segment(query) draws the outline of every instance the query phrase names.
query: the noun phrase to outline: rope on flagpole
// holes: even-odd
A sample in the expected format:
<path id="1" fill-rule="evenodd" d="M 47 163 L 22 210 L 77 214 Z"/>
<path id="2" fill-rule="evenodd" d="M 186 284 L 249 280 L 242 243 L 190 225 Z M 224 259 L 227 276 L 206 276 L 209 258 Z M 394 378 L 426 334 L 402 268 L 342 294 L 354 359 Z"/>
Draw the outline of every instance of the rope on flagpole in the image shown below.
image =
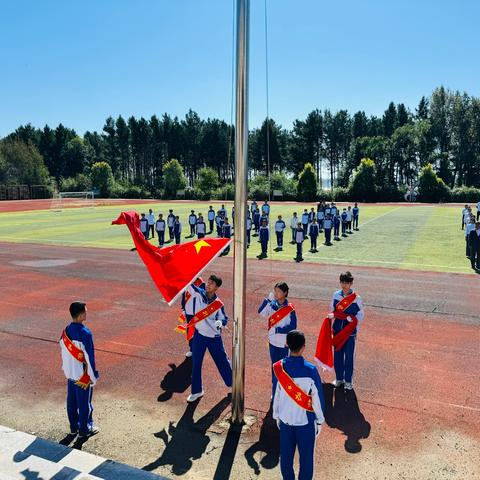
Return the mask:
<path id="1" fill-rule="evenodd" d="M 271 204 L 271 194 L 272 188 L 271 184 L 270 145 L 270 125 L 269 102 L 269 64 L 268 49 L 269 51 L 268 42 L 268 7 L 267 0 L 264 0 L 264 30 L 265 52 L 265 79 L 266 101 L 266 147 L 267 166 L 268 188 L 268 203 Z M 273 278 L 273 266 L 271 260 L 273 250 L 272 246 L 274 239 L 272 235 L 269 245 L 270 267 L 270 278 Z M 272 220 L 271 207 L 270 205 L 269 219 L 268 220 L 269 230 L 271 233 Z M 273 232 L 276 238 L 274 223 L 273 225 Z"/>

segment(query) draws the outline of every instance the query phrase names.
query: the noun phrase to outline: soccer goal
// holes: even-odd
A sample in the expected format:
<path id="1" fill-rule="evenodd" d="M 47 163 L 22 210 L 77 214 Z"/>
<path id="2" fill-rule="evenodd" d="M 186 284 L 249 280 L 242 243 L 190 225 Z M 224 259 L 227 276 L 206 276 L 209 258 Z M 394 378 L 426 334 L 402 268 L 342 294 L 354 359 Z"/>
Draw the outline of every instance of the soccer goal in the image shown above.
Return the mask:
<path id="1" fill-rule="evenodd" d="M 66 208 L 93 208 L 95 205 L 95 195 L 93 191 L 84 191 L 82 192 L 54 192 L 52 200 L 51 209 L 54 211 L 61 211 Z"/>

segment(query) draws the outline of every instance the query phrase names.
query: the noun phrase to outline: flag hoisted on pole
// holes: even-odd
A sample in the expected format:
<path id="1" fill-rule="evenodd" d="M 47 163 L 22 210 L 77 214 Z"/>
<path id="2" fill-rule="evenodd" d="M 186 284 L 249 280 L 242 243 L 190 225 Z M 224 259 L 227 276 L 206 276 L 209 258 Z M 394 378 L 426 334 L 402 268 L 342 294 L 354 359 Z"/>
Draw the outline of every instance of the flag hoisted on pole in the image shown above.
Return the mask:
<path id="1" fill-rule="evenodd" d="M 246 311 L 246 275 L 247 271 L 246 258 L 247 178 L 248 142 L 248 76 L 249 38 L 249 0 L 237 0 L 236 9 L 236 110 L 235 133 L 235 214 L 234 256 L 233 309 L 232 364 L 233 375 L 232 392 L 232 423 L 238 425 L 242 424 L 244 419 L 245 341 Z"/>

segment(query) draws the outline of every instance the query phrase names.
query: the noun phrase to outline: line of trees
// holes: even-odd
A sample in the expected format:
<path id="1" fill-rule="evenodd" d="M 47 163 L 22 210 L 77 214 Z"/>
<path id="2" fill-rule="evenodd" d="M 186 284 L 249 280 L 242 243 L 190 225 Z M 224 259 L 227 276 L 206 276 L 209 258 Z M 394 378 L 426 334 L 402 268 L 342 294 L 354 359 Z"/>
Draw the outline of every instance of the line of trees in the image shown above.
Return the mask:
<path id="1" fill-rule="evenodd" d="M 382 116 L 367 116 L 362 110 L 351 115 L 348 111 L 312 110 L 304 120 L 295 120 L 290 130 L 283 128 L 271 118 L 249 133 L 249 159 L 251 186 L 259 192 L 264 191 L 266 178 L 274 179 L 275 185 L 291 196 L 298 196 L 297 181 L 307 162 L 312 165 L 319 190 L 332 186 L 344 193 L 351 185 L 362 159 L 367 158 L 374 162 L 377 199 L 391 200 L 399 198 L 405 186 L 417 183 L 422 169 L 428 164 L 449 189 L 480 186 L 480 99 L 439 87 L 428 97 L 423 97 L 413 113 L 402 104 L 390 103 Z M 233 127 L 218 119 L 201 119 L 197 113 L 189 111 L 183 120 L 166 114 L 159 118 L 107 118 L 101 133 L 88 131 L 82 136 L 61 124 L 53 129 L 48 126 L 38 129 L 29 124 L 20 127 L 0 141 L 0 184 L 13 183 L 41 184 L 54 182 L 61 188 L 69 190 L 91 187 L 93 164 L 100 163 L 110 169 L 113 177 L 105 194 L 121 196 L 175 195 L 171 184 L 167 185 L 165 179 L 171 159 L 177 159 L 184 177 L 178 184 L 197 196 L 206 192 L 211 195 L 218 189 L 231 190 L 234 162 Z"/>

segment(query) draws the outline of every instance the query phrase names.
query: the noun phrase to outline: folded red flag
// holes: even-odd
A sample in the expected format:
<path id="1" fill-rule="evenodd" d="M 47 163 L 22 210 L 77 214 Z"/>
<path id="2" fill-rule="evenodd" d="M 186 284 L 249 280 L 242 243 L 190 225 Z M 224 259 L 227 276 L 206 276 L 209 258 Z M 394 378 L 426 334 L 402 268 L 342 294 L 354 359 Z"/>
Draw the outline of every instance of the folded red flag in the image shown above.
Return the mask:
<path id="1" fill-rule="evenodd" d="M 320 365 L 323 369 L 328 370 L 332 370 L 334 362 L 333 349 L 333 342 L 332 344 L 333 337 L 332 322 L 327 316 L 323 321 L 318 337 L 315 355 L 315 359 Z"/>
<path id="2" fill-rule="evenodd" d="M 350 322 L 335 335 L 333 334 L 332 321 L 329 317 L 324 318 L 318 337 L 315 355 L 315 359 L 322 368 L 326 370 L 332 370 L 334 365 L 334 350 L 339 351 L 353 333 L 358 323 L 357 318 L 353 315 L 351 315 L 352 321 Z M 346 319 L 347 315 L 339 312 L 336 313 L 337 318 Z"/>
<path id="3" fill-rule="evenodd" d="M 222 251 L 230 244 L 232 239 L 217 238 L 213 239 L 203 239 L 192 241 L 182 244 L 159 248 L 155 247 L 146 240 L 140 229 L 139 214 L 133 211 L 122 212 L 117 220 L 112 221 L 112 224 L 120 225 L 125 224 L 129 229 L 138 253 L 148 270 L 152 279 L 167 303 L 171 305 L 181 294 Z"/>

